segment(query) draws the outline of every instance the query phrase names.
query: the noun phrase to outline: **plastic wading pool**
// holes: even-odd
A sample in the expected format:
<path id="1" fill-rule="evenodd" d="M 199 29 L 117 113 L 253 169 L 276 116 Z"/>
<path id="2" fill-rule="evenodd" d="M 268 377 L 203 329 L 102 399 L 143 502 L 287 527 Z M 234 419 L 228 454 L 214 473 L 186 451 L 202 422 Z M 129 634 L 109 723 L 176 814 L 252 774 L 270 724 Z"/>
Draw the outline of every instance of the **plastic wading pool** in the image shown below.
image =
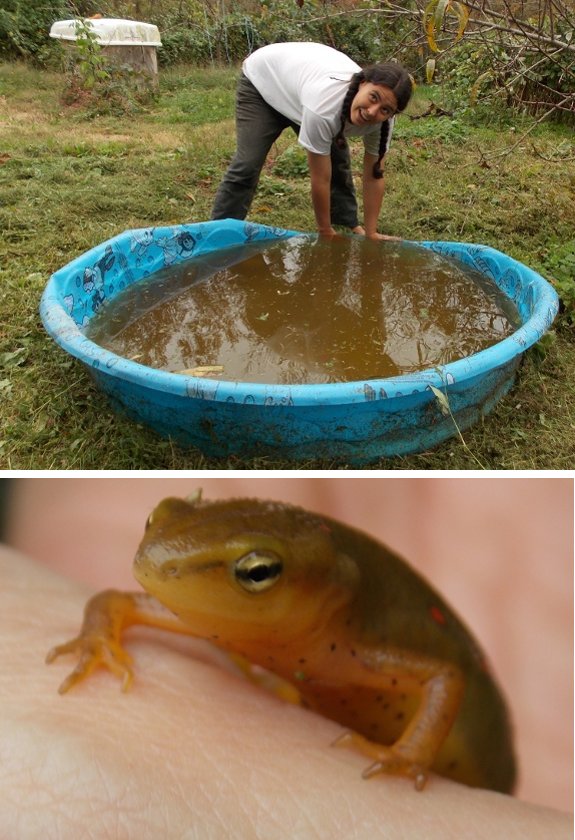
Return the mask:
<path id="1" fill-rule="evenodd" d="M 302 233 L 233 220 L 127 231 L 93 248 L 53 274 L 42 296 L 40 310 L 45 329 L 64 350 L 81 361 L 115 407 L 183 446 L 194 446 L 210 457 L 267 455 L 290 460 L 319 458 L 360 466 L 380 458 L 424 451 L 458 433 L 454 421 L 462 431 L 481 419 L 511 387 L 523 352 L 548 330 L 558 310 L 558 297 L 550 285 L 533 270 L 488 246 L 445 242 L 417 243 L 469 264 L 491 278 L 516 305 L 522 324 L 511 336 L 482 351 L 441 367 L 391 378 L 318 385 L 269 385 L 193 377 L 150 368 L 116 355 L 88 340 L 82 330 L 98 308 L 125 288 L 161 268 L 210 252 L 255 241 L 281 239 Z M 433 387 L 446 394 L 452 416 L 444 411 Z"/>

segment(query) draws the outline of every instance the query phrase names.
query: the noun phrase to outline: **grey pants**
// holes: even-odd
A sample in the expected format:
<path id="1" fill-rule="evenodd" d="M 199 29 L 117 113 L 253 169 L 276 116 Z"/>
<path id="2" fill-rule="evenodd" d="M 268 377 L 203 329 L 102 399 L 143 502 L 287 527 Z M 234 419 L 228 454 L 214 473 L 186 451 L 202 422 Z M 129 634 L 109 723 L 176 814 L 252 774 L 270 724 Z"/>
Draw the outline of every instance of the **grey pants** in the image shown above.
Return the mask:
<path id="1" fill-rule="evenodd" d="M 268 105 L 251 82 L 242 74 L 238 83 L 236 103 L 236 118 L 237 150 L 217 191 L 212 212 L 212 220 L 229 218 L 244 219 L 248 212 L 256 190 L 261 170 L 272 145 L 286 127 L 290 127 L 299 134 L 299 126 Z M 332 174 L 331 179 L 331 224 L 352 228 L 358 225 L 357 204 L 351 171 L 351 163 L 348 147 L 341 149 L 332 144 L 331 151 Z"/>

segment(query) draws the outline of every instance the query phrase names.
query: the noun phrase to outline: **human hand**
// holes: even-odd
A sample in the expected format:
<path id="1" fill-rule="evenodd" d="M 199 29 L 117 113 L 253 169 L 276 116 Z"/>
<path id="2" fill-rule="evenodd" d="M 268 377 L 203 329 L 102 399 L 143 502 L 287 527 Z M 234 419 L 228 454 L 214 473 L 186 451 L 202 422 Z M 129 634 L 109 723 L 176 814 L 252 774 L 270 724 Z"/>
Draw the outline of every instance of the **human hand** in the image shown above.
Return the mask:
<path id="1" fill-rule="evenodd" d="M 366 234 L 366 238 L 377 241 L 402 241 L 401 237 L 394 236 L 381 234 L 378 231 Z"/>
<path id="2" fill-rule="evenodd" d="M 572 483 L 569 479 L 431 478 L 213 478 L 196 476 L 183 478 L 18 479 L 12 514 L 12 544 L 60 573 L 98 590 L 109 587 L 134 589 L 131 565 L 147 516 L 160 499 L 169 495 L 184 496 L 201 486 L 207 499 L 252 496 L 290 502 L 342 520 L 371 534 L 401 554 L 445 595 L 481 642 L 509 702 L 516 735 L 520 772 L 519 795 L 528 800 L 568 809 L 572 801 L 572 634 Z M 68 627 L 44 641 L 46 648 L 68 638 Z M 78 601 L 70 629 L 78 629 L 82 614 Z"/>
<path id="3" fill-rule="evenodd" d="M 359 236 L 364 236 L 369 239 L 377 241 L 382 240 L 398 241 L 402 241 L 400 237 L 388 235 L 380 234 L 379 232 L 375 231 L 371 233 L 366 233 L 365 228 L 360 225 L 351 229 L 352 233 Z"/>
<path id="4" fill-rule="evenodd" d="M 82 836 L 130 838 L 193 837 L 227 840 L 231 836 L 270 840 L 345 837 L 427 838 L 548 837 L 560 840 L 571 836 L 570 817 L 507 796 L 468 788 L 433 776 L 420 794 L 408 780 L 390 777 L 361 780 L 365 758 L 328 745 L 342 732 L 338 725 L 276 698 L 241 678 L 222 662 L 219 654 L 201 642 L 140 629 L 127 633 L 127 645 L 134 658 L 136 675 L 132 690 L 124 695 L 114 677 L 101 669 L 63 698 L 55 690 L 67 663 L 44 667 L 45 648 L 76 631 L 87 589 L 12 551 L 0 547 L 0 578 L 3 582 L 0 641 L 3 668 L 0 674 L 0 743 L 2 747 L 0 813 L 3 837 L 27 840 L 50 837 L 69 840 Z"/>

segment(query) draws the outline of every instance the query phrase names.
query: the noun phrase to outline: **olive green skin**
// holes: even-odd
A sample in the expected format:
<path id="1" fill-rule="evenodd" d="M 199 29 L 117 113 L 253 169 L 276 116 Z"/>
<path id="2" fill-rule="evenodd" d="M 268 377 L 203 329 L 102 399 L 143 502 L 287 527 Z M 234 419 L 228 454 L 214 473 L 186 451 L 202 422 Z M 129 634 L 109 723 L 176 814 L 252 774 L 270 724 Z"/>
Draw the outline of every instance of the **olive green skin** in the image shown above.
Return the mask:
<path id="1" fill-rule="evenodd" d="M 432 769 L 444 776 L 466 783 L 506 793 L 512 793 L 516 782 L 516 767 L 511 726 L 506 704 L 494 679 L 489 672 L 486 659 L 479 646 L 464 624 L 435 590 L 403 560 L 366 534 L 330 520 L 333 537 L 340 551 L 354 558 L 361 575 L 361 583 L 351 607 L 353 618 L 359 628 L 358 638 L 371 644 L 379 642 L 394 645 L 415 655 L 428 656 L 456 664 L 462 670 L 465 680 L 465 689 L 460 709 L 452 729 Z M 368 737 L 369 729 L 360 728 Z"/>

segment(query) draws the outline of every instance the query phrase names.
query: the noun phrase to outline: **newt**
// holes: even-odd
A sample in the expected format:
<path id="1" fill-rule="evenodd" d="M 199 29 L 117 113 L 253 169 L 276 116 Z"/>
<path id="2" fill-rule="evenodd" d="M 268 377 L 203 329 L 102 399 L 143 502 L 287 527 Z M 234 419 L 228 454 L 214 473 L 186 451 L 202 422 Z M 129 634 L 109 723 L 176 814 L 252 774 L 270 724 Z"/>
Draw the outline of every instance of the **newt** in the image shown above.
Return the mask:
<path id="1" fill-rule="evenodd" d="M 186 499 L 168 498 L 159 503 L 150 516 L 133 564 L 134 576 L 145 592 L 105 591 L 94 596 L 86 605 L 83 624 L 78 637 L 49 651 L 48 663 L 65 653 L 76 653 L 79 663 L 58 689 L 62 694 L 102 665 L 120 677 L 125 691 L 133 680 L 131 660 L 121 643 L 124 629 L 140 623 L 206 639 L 233 656 L 270 672 L 295 688 L 301 705 L 341 724 L 347 730 L 337 742 L 360 751 L 371 760 L 363 777 L 386 773 L 409 777 L 420 791 L 431 772 L 468 785 L 510 793 L 516 776 L 511 727 L 505 702 L 476 640 L 440 595 L 402 559 L 366 533 L 329 518 L 286 503 L 245 498 L 206 502 L 199 491 Z"/>

